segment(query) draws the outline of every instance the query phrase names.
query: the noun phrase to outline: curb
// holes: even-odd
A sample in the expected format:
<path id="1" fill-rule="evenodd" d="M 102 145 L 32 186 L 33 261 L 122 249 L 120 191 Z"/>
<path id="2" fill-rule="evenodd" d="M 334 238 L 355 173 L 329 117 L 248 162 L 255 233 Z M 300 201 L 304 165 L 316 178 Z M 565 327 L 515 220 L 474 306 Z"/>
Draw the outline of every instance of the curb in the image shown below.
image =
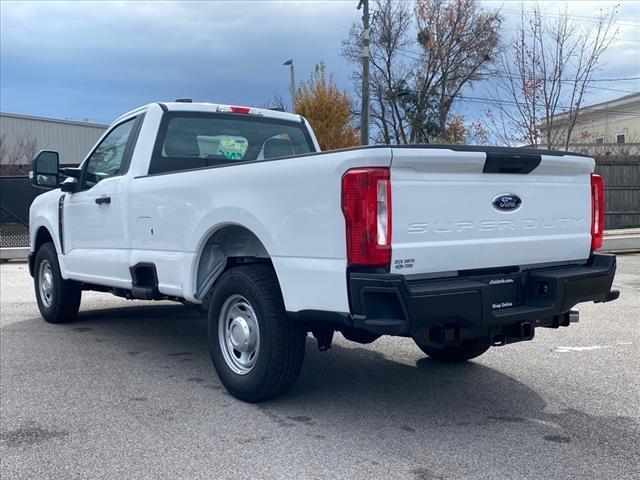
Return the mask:
<path id="1" fill-rule="evenodd" d="M 5 248 L 0 248 L 0 261 L 5 262 L 11 260 L 26 260 L 29 252 L 29 247 L 9 247 Z"/>
<path id="2" fill-rule="evenodd" d="M 615 253 L 625 253 L 640 252 L 640 228 L 627 229 L 609 230 L 604 232 L 604 241 L 602 250 L 609 251 Z"/>

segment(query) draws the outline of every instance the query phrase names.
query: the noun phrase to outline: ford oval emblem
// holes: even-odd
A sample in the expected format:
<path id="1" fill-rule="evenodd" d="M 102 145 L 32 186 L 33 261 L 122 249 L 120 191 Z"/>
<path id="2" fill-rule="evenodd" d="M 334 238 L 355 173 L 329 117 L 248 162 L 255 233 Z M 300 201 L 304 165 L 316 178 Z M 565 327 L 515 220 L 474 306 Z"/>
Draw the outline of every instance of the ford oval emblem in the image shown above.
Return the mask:
<path id="1" fill-rule="evenodd" d="M 495 197 L 492 202 L 493 206 L 498 210 L 503 211 L 513 211 L 517 209 L 521 206 L 522 200 L 517 195 L 510 193 L 503 193 Z"/>

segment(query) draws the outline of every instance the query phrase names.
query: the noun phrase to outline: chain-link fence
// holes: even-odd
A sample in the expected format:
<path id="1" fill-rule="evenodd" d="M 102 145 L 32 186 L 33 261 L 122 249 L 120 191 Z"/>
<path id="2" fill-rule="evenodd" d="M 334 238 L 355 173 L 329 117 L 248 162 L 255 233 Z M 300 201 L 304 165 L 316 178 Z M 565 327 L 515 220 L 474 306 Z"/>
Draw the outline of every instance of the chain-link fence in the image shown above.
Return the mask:
<path id="1" fill-rule="evenodd" d="M 28 227 L 20 223 L 2 223 L 0 226 L 0 248 L 15 247 L 25 247 L 29 245 L 29 238 Z"/>
<path id="2" fill-rule="evenodd" d="M 2 176 L 0 179 L 0 248 L 15 247 L 27 247 L 29 244 L 28 225 L 29 217 L 29 208 L 34 198 L 38 195 L 44 192 L 44 190 L 35 188 L 30 182 L 27 176 Z"/>

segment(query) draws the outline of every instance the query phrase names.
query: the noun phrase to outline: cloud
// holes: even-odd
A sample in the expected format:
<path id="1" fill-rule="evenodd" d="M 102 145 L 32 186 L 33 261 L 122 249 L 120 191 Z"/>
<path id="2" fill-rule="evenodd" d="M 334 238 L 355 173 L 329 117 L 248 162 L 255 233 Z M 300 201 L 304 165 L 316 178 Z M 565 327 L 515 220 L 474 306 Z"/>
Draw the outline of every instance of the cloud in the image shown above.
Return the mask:
<path id="1" fill-rule="evenodd" d="M 263 106 L 276 93 L 288 99 L 289 76 L 283 60 L 295 58 L 297 80 L 308 77 L 317 61 L 324 60 L 340 86 L 351 89 L 350 68 L 340 56 L 341 43 L 351 22 L 360 20 L 355 1 L 322 1 L 110 2 L 3 2 L 0 11 L 0 110 L 57 117 L 85 118 L 108 123 L 123 112 L 149 102 L 185 97 L 201 100 Z M 605 59 L 606 67 L 599 75 L 612 77 L 640 75 L 640 39 L 640 3 L 622 2 L 620 9 L 620 36 Z M 610 8 L 609 2 L 582 2 L 578 5 L 569 3 L 571 13 L 588 22 L 601 8 Z M 520 3 L 486 2 L 489 8 L 502 8 L 507 21 L 504 34 L 512 34 Z M 589 101 L 597 102 L 623 94 L 595 89 Z M 638 89 L 637 82 L 622 82 L 605 86 L 627 90 Z M 545 11 L 551 15 L 557 12 L 559 3 L 544 3 Z"/>
<path id="2" fill-rule="evenodd" d="M 237 103 L 265 104 L 274 93 L 285 95 L 288 91 L 288 71 L 281 62 L 294 57 L 299 79 L 308 76 L 316 62 L 324 60 L 342 84 L 348 85 L 348 71 L 339 55 L 340 43 L 357 12 L 352 2 L 155 2 L 148 3 L 65 2 L 11 2 L 2 5 L 1 64 L 2 110 L 23 111 L 36 114 L 55 114 L 67 104 L 64 116 L 90 117 L 108 122 L 123 110 L 147 102 L 189 96 L 203 100 Z M 99 109 L 95 114 L 85 106 Z"/>

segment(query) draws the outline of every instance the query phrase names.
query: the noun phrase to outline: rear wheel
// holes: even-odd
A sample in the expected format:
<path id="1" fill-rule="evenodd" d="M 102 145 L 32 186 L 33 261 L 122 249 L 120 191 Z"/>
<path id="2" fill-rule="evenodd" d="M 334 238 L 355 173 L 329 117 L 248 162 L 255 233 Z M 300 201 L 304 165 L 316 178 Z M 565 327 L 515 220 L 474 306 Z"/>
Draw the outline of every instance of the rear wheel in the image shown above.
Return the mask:
<path id="1" fill-rule="evenodd" d="M 291 324 L 287 318 L 277 279 L 271 267 L 266 265 L 247 265 L 233 268 L 225 272 L 216 283 L 210 296 L 208 312 L 208 333 L 210 353 L 221 382 L 232 395 L 247 402 L 257 402 L 277 396 L 287 391 L 298 378 L 304 358 L 306 337 L 306 331 Z"/>
<path id="2" fill-rule="evenodd" d="M 81 288 L 79 284 L 70 280 L 64 280 L 61 276 L 55 246 L 51 242 L 41 245 L 37 252 L 34 267 L 34 284 L 37 302 L 41 314 L 48 323 L 68 323 L 75 321 L 81 299 Z"/>
<path id="3" fill-rule="evenodd" d="M 434 348 L 416 344 L 420 349 L 431 358 L 436 361 L 452 363 L 463 362 L 477 357 L 483 354 L 490 348 L 490 344 L 486 341 L 478 340 L 466 340 L 460 345 L 441 348 Z"/>

